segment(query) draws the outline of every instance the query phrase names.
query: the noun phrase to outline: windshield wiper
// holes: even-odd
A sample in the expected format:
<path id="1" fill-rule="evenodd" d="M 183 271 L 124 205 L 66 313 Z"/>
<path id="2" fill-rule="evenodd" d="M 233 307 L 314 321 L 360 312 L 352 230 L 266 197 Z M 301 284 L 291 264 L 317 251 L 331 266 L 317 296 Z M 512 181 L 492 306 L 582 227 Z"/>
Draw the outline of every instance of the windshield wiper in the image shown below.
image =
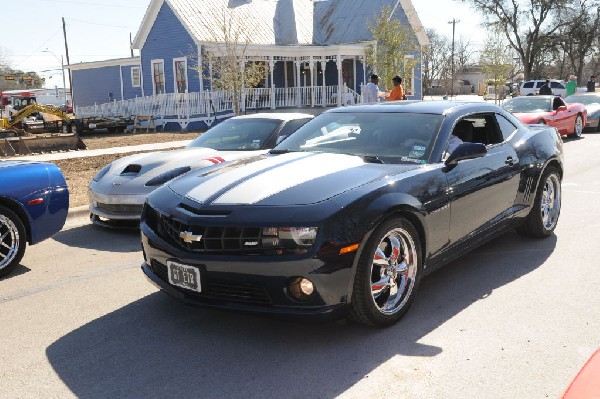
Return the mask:
<path id="1" fill-rule="evenodd" d="M 375 163 L 384 164 L 385 162 L 378 157 L 377 156 L 363 155 L 361 156 L 364 161 L 368 163 Z"/>
<path id="2" fill-rule="evenodd" d="M 276 150 L 273 149 L 268 152 L 271 154 L 283 154 L 292 152 L 294 152 L 288 149 Z"/>

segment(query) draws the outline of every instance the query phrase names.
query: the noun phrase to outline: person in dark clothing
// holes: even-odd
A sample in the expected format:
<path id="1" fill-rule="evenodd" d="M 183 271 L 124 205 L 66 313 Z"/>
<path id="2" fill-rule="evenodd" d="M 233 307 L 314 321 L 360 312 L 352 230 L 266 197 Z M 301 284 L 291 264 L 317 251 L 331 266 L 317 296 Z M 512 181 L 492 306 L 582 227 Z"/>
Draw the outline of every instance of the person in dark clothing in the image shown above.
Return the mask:
<path id="1" fill-rule="evenodd" d="M 553 93 L 550 87 L 550 82 L 547 78 L 545 84 L 540 87 L 539 91 L 539 95 L 552 95 Z"/>
<path id="2" fill-rule="evenodd" d="M 596 76 L 594 75 L 592 75 L 587 83 L 587 92 L 595 92 L 595 84 Z"/>

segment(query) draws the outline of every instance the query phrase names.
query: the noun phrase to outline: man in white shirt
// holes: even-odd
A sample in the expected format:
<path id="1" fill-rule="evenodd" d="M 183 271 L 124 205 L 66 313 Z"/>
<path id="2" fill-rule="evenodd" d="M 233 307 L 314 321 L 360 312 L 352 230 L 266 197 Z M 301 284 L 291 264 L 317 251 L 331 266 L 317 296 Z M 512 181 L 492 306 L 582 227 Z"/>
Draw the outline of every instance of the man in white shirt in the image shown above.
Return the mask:
<path id="1" fill-rule="evenodd" d="M 378 85 L 379 80 L 379 76 L 375 74 L 371 74 L 371 81 L 366 86 L 365 98 L 365 102 L 368 103 L 379 102 L 380 97 L 384 94 L 380 91 Z"/>

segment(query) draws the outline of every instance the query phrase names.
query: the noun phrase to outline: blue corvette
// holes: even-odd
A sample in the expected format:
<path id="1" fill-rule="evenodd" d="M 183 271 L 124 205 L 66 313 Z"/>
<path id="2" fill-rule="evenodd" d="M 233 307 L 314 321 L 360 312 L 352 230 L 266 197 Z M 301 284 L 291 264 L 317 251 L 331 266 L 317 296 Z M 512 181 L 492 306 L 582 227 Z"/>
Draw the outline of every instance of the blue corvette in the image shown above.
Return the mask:
<path id="1" fill-rule="evenodd" d="M 409 102 L 349 107 L 327 111 L 308 122 L 267 154 L 231 163 L 171 181 L 147 198 L 140 225 L 145 261 L 141 270 L 161 289 L 187 303 L 224 309 L 302 316 L 341 317 L 346 315 L 363 324 L 386 327 L 400 319 L 414 300 L 421 277 L 513 227 L 525 235 L 542 238 L 550 236 L 557 225 L 561 207 L 562 142 L 555 128 L 526 126 L 507 111 L 488 103 L 436 102 Z"/>
<path id="2" fill-rule="evenodd" d="M 4 276 L 18 265 L 24 254 L 27 243 L 35 244 L 50 237 L 63 227 L 68 212 L 69 200 L 69 194 L 66 182 L 61 172 L 56 165 L 49 163 L 18 161 L 0 161 L 0 276 Z"/>

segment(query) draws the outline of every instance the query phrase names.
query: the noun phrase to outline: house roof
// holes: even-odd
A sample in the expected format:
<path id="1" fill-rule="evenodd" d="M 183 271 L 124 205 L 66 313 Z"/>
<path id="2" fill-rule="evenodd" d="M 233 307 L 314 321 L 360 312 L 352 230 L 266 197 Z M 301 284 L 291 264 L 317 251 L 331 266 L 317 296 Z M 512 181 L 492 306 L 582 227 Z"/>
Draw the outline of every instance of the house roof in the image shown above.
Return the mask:
<path id="1" fill-rule="evenodd" d="M 330 0 L 316 2 L 312 0 L 151 0 L 139 30 L 131 47 L 139 49 L 143 46 L 164 2 L 170 7 L 193 39 L 200 44 L 223 42 L 223 32 L 219 28 L 223 23 L 231 24 L 230 32 L 241 32 L 240 42 L 248 42 L 254 45 L 326 45 L 358 42 L 372 40 L 366 20 L 377 15 L 383 6 L 391 6 L 395 12 L 401 5 L 422 46 L 427 40 L 422 26 L 410 0 Z"/>

